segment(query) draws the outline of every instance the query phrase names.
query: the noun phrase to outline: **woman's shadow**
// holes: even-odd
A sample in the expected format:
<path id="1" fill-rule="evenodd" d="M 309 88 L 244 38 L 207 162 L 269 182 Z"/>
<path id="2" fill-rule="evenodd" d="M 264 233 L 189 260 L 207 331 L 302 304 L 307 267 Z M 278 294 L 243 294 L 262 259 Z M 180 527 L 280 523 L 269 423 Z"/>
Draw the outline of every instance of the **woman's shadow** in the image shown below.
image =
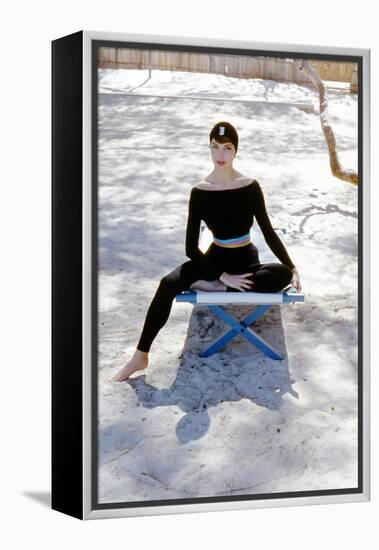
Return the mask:
<path id="1" fill-rule="evenodd" d="M 238 335 L 219 352 L 204 358 L 199 356 L 202 350 L 225 330 L 225 324 L 213 315 L 206 306 L 195 305 L 191 316 L 184 348 L 180 356 L 176 378 L 168 388 L 160 389 L 146 382 L 146 375 L 128 379 L 127 383 L 134 389 L 139 404 L 148 409 L 159 407 L 176 406 L 186 413 L 176 425 L 176 433 L 178 440 L 182 443 L 201 438 L 208 430 L 210 423 L 209 409 L 225 402 L 235 402 L 246 399 L 258 406 L 277 411 L 284 402 L 283 397 L 287 392 L 297 398 L 297 394 L 292 387 L 293 382 L 289 373 L 283 326 L 280 306 L 272 306 L 263 317 L 255 322 L 252 327 L 257 334 L 274 346 L 284 358 L 283 360 L 272 360 Z M 235 317 L 244 315 L 245 306 L 234 305 L 228 307 L 229 312 Z"/>

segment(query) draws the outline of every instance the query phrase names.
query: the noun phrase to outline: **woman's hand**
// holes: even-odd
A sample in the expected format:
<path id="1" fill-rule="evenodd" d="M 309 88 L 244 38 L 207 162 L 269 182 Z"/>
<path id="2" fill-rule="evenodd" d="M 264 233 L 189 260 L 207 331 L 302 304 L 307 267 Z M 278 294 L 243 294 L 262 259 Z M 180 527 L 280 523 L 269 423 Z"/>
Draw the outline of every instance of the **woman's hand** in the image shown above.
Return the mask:
<path id="1" fill-rule="evenodd" d="M 291 271 L 292 271 L 292 275 L 291 284 L 296 290 L 296 291 L 300 293 L 301 291 L 301 286 L 299 274 L 295 266 Z"/>
<path id="2" fill-rule="evenodd" d="M 220 281 L 229 287 L 235 288 L 235 289 L 243 291 L 253 288 L 254 284 L 251 280 L 252 272 L 243 274 L 231 274 L 224 272 L 219 278 Z"/>

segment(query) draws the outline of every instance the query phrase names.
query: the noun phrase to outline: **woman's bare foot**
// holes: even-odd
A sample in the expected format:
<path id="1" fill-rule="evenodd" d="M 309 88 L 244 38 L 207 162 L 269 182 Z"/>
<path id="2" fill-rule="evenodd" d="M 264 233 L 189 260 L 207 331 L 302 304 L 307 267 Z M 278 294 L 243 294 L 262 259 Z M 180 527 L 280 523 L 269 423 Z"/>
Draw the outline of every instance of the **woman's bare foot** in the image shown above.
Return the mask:
<path id="1" fill-rule="evenodd" d="M 131 359 L 127 362 L 125 366 L 117 372 L 115 376 L 111 378 L 110 382 L 121 382 L 129 378 L 130 375 L 137 371 L 145 369 L 148 365 L 148 353 L 136 349 Z"/>
<path id="2" fill-rule="evenodd" d="M 194 282 L 190 287 L 192 289 L 196 289 L 206 291 L 226 291 L 227 287 L 225 284 L 220 281 L 221 280 L 215 279 L 217 280 L 206 281 L 208 280 L 199 280 Z"/>

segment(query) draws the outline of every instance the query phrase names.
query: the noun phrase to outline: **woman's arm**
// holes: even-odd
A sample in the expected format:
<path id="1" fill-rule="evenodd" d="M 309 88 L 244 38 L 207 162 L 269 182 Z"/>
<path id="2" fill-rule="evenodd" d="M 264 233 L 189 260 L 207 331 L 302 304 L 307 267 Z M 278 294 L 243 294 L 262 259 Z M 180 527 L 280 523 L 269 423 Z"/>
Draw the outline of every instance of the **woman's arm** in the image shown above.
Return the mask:
<path id="1" fill-rule="evenodd" d="M 198 247 L 200 231 L 201 217 L 199 198 L 199 196 L 195 188 L 192 188 L 189 201 L 187 226 L 186 230 L 185 251 L 187 257 L 194 261 L 198 265 L 202 272 L 211 278 L 217 279 L 222 274 L 224 270 L 215 265 Z"/>
<path id="2" fill-rule="evenodd" d="M 255 208 L 254 213 L 257 221 L 261 229 L 266 242 L 272 251 L 281 262 L 289 266 L 291 270 L 296 269 L 295 266 L 289 256 L 285 247 L 273 228 L 266 209 L 265 202 L 262 190 L 258 182 L 256 180 L 255 193 Z"/>

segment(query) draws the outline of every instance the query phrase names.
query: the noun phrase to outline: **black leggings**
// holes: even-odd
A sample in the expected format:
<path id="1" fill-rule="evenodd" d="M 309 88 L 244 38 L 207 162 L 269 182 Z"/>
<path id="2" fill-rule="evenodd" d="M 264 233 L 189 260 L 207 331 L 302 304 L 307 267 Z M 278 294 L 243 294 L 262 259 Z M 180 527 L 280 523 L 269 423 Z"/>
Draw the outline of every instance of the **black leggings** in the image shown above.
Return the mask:
<path id="1" fill-rule="evenodd" d="M 249 272 L 253 273 L 252 279 L 254 283 L 253 290 L 247 289 L 245 291 L 266 292 L 278 292 L 290 283 L 292 276 L 291 270 L 287 265 L 279 263 L 269 263 L 263 264 L 259 263 L 258 249 L 252 244 L 238 248 L 225 248 L 212 244 L 204 255 L 219 267 L 223 267 L 224 271 L 231 274 L 241 274 Z M 176 267 L 176 268 L 162 278 L 149 307 L 147 313 L 137 349 L 144 352 L 149 352 L 152 343 L 159 331 L 167 322 L 175 296 L 181 292 L 188 289 L 196 280 L 214 280 L 216 276 L 210 276 L 208 269 L 206 273 L 195 261 L 190 260 Z M 227 287 L 227 291 L 237 291 L 239 290 Z"/>

